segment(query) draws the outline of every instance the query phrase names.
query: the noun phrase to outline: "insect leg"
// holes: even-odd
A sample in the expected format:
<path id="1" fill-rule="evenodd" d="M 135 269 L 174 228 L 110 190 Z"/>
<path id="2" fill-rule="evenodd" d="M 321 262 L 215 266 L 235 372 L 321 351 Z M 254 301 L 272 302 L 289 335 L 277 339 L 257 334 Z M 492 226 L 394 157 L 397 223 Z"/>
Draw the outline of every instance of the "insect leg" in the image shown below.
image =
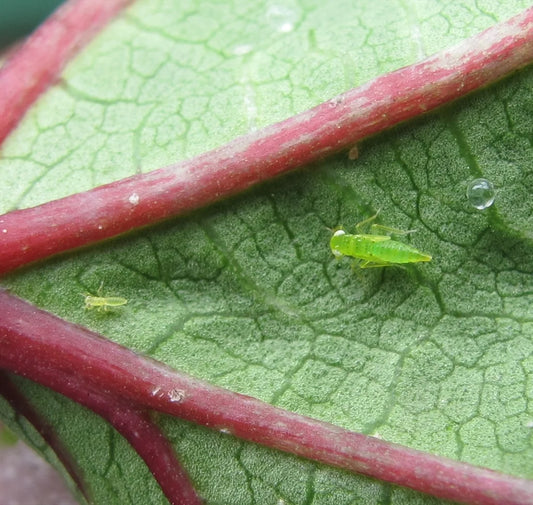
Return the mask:
<path id="1" fill-rule="evenodd" d="M 363 263 L 362 260 L 355 258 L 351 263 L 351 268 L 355 273 L 359 275 L 358 269 L 362 268 L 361 265 Z"/>
<path id="2" fill-rule="evenodd" d="M 377 230 L 382 230 L 389 233 L 399 235 L 404 235 L 416 232 L 418 230 L 412 229 L 414 230 L 402 230 L 390 227 L 377 224 L 372 224 L 371 228 L 373 232 Z"/>
<path id="3" fill-rule="evenodd" d="M 370 223 L 376 219 L 381 210 L 382 209 L 378 209 L 378 211 L 372 216 L 356 224 L 355 228 L 359 231 L 363 229 Z"/>
<path id="4" fill-rule="evenodd" d="M 361 269 L 372 268 L 385 267 L 398 266 L 398 264 L 394 263 L 381 262 L 377 262 L 365 261 L 360 266 Z"/>

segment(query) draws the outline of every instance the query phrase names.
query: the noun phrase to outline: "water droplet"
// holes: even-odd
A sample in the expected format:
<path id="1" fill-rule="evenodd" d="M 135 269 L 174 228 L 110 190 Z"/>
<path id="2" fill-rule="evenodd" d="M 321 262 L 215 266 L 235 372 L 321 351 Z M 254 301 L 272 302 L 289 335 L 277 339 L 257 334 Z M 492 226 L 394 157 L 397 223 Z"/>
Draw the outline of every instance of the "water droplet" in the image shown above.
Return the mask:
<path id="1" fill-rule="evenodd" d="M 2 233 L 6 233 L 9 231 L 6 229 L 2 229 Z"/>
<path id="2" fill-rule="evenodd" d="M 471 181 L 468 185 L 466 194 L 470 204 L 477 209 L 482 210 L 491 206 L 495 199 L 495 193 L 493 184 L 489 180 L 482 178 Z"/>
<path id="3" fill-rule="evenodd" d="M 269 6 L 266 13 L 266 17 L 269 24 L 279 33 L 288 33 L 294 30 L 295 23 L 298 19 L 298 14 L 293 10 L 282 5 L 274 5 Z"/>
<path id="4" fill-rule="evenodd" d="M 136 205 L 138 204 L 140 199 L 138 194 L 137 193 L 133 193 L 129 196 L 128 200 L 132 205 Z"/>

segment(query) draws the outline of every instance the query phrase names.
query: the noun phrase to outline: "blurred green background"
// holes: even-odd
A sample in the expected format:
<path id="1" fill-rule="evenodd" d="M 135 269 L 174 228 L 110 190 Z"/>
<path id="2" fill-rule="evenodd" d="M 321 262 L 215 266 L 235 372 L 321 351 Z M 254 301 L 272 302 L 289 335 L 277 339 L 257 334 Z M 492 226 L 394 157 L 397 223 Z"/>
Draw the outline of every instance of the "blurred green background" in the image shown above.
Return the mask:
<path id="1" fill-rule="evenodd" d="M 64 1 L 62 0 L 0 0 L 0 48 L 3 48 L 22 39 L 29 34 L 54 10 Z"/>

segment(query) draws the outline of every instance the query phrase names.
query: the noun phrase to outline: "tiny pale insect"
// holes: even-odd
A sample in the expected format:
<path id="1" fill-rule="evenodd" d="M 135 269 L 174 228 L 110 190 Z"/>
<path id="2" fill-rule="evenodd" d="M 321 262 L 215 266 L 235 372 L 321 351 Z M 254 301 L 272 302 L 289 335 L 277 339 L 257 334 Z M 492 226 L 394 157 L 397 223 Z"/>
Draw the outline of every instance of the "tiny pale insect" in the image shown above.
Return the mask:
<path id="1" fill-rule="evenodd" d="M 127 304 L 128 300 L 122 297 L 115 296 L 94 296 L 89 294 L 85 294 L 85 309 L 95 309 L 107 311 L 110 308 L 121 306 Z M 98 290 L 98 295 L 100 295 L 103 285 L 103 281 Z"/>
<path id="2" fill-rule="evenodd" d="M 347 256 L 355 258 L 355 265 L 364 268 L 395 266 L 409 263 L 426 262 L 432 259 L 431 255 L 424 253 L 409 245 L 392 239 L 389 235 L 367 234 L 347 234 L 342 228 L 336 230 L 330 240 L 330 248 L 336 258 Z M 372 225 L 372 230 L 383 229 L 394 234 L 403 234 L 409 233 L 413 231 L 402 231 L 378 225 Z M 377 214 L 355 226 L 358 231 L 376 218 Z"/>

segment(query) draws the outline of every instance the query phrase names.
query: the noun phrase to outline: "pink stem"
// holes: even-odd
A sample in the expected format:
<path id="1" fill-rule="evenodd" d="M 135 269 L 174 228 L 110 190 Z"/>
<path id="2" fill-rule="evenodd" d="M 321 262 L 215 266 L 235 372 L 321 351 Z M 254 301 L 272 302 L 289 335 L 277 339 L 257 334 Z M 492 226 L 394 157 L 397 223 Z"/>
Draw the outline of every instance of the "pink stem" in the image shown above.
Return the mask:
<path id="1" fill-rule="evenodd" d="M 0 324 L 0 367 L 30 378 L 59 392 L 70 395 L 64 378 L 74 375 L 82 385 L 78 389 L 105 391 L 115 398 L 121 398 L 143 408 L 149 408 L 232 434 L 243 439 L 437 496 L 464 503 L 484 505 L 533 505 L 533 482 L 414 450 L 350 431 L 277 408 L 253 398 L 219 388 L 175 371 L 107 340 L 95 333 L 67 322 L 0 290 L 1 319 Z"/>
<path id="2" fill-rule="evenodd" d="M 32 103 L 36 100 L 43 91 L 57 79 L 66 63 L 89 42 L 98 31 L 102 28 L 122 9 L 133 0 L 69 0 L 63 5 L 44 23 L 26 41 L 0 70 L 0 144 L 18 123 Z"/>
<path id="3" fill-rule="evenodd" d="M 496 25 L 450 49 L 438 53 L 421 62 L 380 77 L 314 108 L 284 121 L 236 139 L 228 144 L 194 158 L 146 174 L 138 175 L 35 207 L 11 212 L 0 217 L 0 235 L 3 239 L 0 254 L 0 273 L 4 273 L 23 265 L 58 253 L 90 244 L 183 213 L 244 190 L 251 186 L 350 146 L 364 138 L 428 111 L 490 83 L 533 61 L 533 6 L 507 21 Z"/>

